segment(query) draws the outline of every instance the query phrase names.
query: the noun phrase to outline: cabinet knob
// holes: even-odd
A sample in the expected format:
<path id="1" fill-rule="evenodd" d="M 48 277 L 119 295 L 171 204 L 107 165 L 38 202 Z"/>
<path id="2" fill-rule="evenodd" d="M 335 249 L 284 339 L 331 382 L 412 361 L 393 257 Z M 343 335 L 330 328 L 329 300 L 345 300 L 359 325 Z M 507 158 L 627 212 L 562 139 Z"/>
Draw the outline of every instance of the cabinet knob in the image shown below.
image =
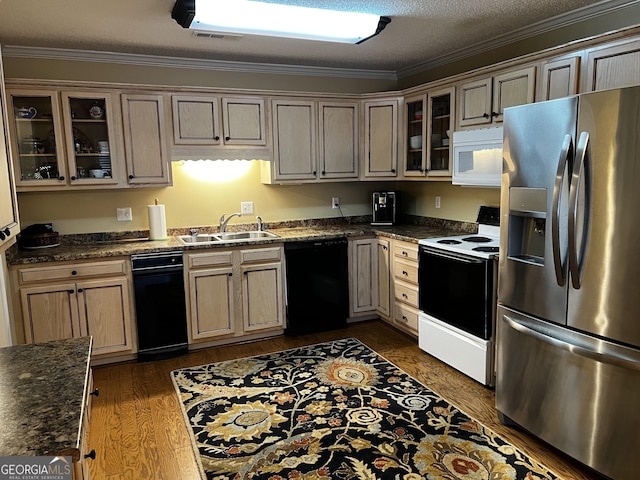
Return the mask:
<path id="1" fill-rule="evenodd" d="M 395 173 L 394 174 L 396 173 L 396 169 L 391 169 L 391 173 Z"/>
<path id="2" fill-rule="evenodd" d="M 6 236 L 5 233 L 0 231 L 0 240 L 5 240 Z"/>
<path id="3" fill-rule="evenodd" d="M 78 293 L 82 293 L 83 292 L 83 288 L 79 288 L 77 291 Z"/>
<path id="4" fill-rule="evenodd" d="M 489 114 L 485 113 L 481 116 L 483 116 L 483 118 L 489 118 Z"/>
<path id="5" fill-rule="evenodd" d="M 65 179 L 65 177 L 63 176 L 59 176 L 58 179 L 60 181 L 64 181 Z"/>
<path id="6" fill-rule="evenodd" d="M 70 294 L 74 294 L 75 293 L 74 290 L 68 290 L 69 295 Z"/>
<path id="7" fill-rule="evenodd" d="M 89 453 L 84 455 L 85 460 L 86 459 L 89 458 L 93 460 L 95 460 L 96 457 L 96 453 L 95 449 L 92 449 Z"/>
<path id="8" fill-rule="evenodd" d="M 233 274 L 232 273 L 228 273 L 228 275 L 230 278 Z"/>
<path id="9" fill-rule="evenodd" d="M 8 227 L 4 229 L 3 232 L 7 237 L 9 237 L 11 233 L 10 229 Z"/>
<path id="10" fill-rule="evenodd" d="M 493 117 L 497 117 L 499 114 L 495 112 L 491 112 L 491 116 Z"/>
<path id="11" fill-rule="evenodd" d="M 129 175 L 128 177 L 129 179 L 133 179 L 134 177 L 134 175 Z"/>
<path id="12" fill-rule="evenodd" d="M 70 177 L 72 181 L 74 181 L 78 178 L 76 176 L 72 176 Z"/>
<path id="13" fill-rule="evenodd" d="M 217 141 L 221 138 L 219 136 L 215 136 L 214 139 L 215 140 Z"/>
<path id="14" fill-rule="evenodd" d="M 316 175 L 317 173 L 317 171 L 313 171 L 313 175 Z"/>
<path id="15" fill-rule="evenodd" d="M 231 138 L 232 137 L 226 136 L 225 139 L 225 141 L 229 141 Z"/>
<path id="16" fill-rule="evenodd" d="M 323 170 L 321 173 L 323 176 L 326 175 L 326 171 Z"/>
<path id="17" fill-rule="evenodd" d="M 99 395 L 99 389 L 97 388 L 95 388 L 94 391 L 90 392 L 90 396 L 91 395 L 98 397 Z"/>
<path id="18" fill-rule="evenodd" d="M 76 270 L 72 270 L 71 273 L 73 275 L 77 275 L 77 271 Z"/>

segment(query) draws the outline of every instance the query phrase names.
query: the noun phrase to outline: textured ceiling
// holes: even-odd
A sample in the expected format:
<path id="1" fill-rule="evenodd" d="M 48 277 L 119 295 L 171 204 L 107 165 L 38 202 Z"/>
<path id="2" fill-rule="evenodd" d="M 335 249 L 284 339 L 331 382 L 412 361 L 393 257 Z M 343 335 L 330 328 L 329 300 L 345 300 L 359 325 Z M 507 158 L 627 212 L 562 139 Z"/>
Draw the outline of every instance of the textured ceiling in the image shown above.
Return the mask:
<path id="1" fill-rule="evenodd" d="M 170 16 L 175 0 L 0 0 L 0 42 L 4 45 L 105 51 L 110 52 L 143 54 L 211 60 L 391 71 L 395 72 L 493 42 L 501 37 L 591 5 L 605 11 L 611 4 L 620 5 L 620 0 L 601 2 L 591 0 L 284 0 L 280 3 L 370 12 L 391 17 L 392 21 L 380 35 L 358 45 L 246 36 L 234 39 L 196 38 L 190 31 L 179 26 Z"/>

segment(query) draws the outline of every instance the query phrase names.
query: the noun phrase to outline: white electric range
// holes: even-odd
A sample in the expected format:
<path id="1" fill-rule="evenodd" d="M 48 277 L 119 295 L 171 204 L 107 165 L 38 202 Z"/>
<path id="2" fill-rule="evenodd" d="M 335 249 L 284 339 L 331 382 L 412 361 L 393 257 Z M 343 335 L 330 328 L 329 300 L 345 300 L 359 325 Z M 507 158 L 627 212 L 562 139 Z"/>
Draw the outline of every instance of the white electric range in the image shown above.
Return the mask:
<path id="1" fill-rule="evenodd" d="M 425 239 L 419 241 L 419 347 L 425 351 L 483 384 L 492 386 L 494 382 L 494 337 L 497 296 L 497 261 L 499 253 L 499 208 L 482 206 L 478 215 L 478 233 Z"/>

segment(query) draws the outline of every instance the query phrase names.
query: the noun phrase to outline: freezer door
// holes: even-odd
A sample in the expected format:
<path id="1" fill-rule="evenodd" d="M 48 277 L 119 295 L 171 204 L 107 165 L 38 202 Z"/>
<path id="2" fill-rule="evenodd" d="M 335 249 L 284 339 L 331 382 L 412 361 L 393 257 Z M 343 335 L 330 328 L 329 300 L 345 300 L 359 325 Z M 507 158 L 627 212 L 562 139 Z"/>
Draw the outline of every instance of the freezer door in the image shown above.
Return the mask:
<path id="1" fill-rule="evenodd" d="M 572 162 L 575 149 L 575 137 L 578 96 L 505 109 L 504 119 L 503 168 L 501 195 L 501 235 L 498 296 L 499 303 L 563 325 L 566 321 L 567 293 L 567 246 L 568 230 L 567 209 Z"/>
<path id="2" fill-rule="evenodd" d="M 640 347 L 640 297 L 637 283 L 640 270 L 640 222 L 637 217 L 640 202 L 640 87 L 598 92 L 579 96 L 578 134 L 580 138 L 573 175 L 570 211 L 569 251 L 571 270 L 568 311 L 568 323 L 571 327 L 628 344 Z"/>
<path id="3" fill-rule="evenodd" d="M 579 461 L 616 480 L 637 480 L 638 433 L 640 429 L 640 417 L 637 413 L 640 394 L 640 351 L 591 337 L 499 307 L 497 321 L 496 407 L 502 419 L 506 417 Z"/>

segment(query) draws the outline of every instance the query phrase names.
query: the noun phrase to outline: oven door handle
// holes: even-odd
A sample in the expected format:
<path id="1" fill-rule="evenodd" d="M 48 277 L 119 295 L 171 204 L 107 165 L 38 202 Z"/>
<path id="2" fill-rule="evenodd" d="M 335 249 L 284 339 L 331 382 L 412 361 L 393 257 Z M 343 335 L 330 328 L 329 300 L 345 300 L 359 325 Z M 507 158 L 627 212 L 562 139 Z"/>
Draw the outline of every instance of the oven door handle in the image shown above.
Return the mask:
<path id="1" fill-rule="evenodd" d="M 424 248 L 419 251 L 423 253 L 453 260 L 461 263 L 470 264 L 479 264 L 484 263 L 484 260 L 455 254 L 456 253 L 438 251 L 430 249 Z"/>

